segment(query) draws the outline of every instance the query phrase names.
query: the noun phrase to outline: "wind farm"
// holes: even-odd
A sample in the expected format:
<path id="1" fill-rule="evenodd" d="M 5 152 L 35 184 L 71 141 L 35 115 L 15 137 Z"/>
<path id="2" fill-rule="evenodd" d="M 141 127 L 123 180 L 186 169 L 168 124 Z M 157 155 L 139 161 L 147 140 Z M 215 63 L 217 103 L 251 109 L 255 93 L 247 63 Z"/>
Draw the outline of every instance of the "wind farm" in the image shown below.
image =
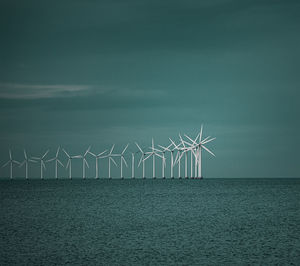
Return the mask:
<path id="1" fill-rule="evenodd" d="M 3 168 L 9 165 L 10 170 L 8 179 L 21 178 L 13 175 L 13 170 L 16 166 L 21 167 L 25 164 L 25 179 L 30 179 L 30 173 L 29 164 L 39 163 L 40 173 L 40 179 L 44 179 L 46 168 L 46 163 L 54 162 L 54 168 L 47 169 L 54 174 L 54 179 L 66 179 L 81 178 L 77 173 L 76 177 L 72 169 L 74 160 L 81 160 L 82 179 L 91 178 L 99 179 L 102 178 L 115 179 L 138 178 L 137 173 L 139 169 L 141 173 L 140 178 L 144 179 L 149 178 L 155 179 L 158 178 L 164 179 L 168 178 L 172 179 L 176 178 L 180 179 L 184 176 L 187 179 L 202 179 L 202 151 L 206 151 L 210 155 L 215 157 L 215 154 L 208 148 L 205 145 L 216 139 L 209 136 L 202 139 L 203 131 L 203 125 L 201 125 L 200 130 L 196 137 L 192 138 L 191 136 L 178 134 L 178 141 L 169 138 L 169 143 L 156 145 L 153 136 L 151 140 L 151 146 L 143 146 L 135 142 L 133 144 L 127 143 L 120 153 L 115 153 L 116 145 L 112 144 L 111 148 L 100 151 L 91 151 L 92 144 L 81 154 L 72 155 L 65 147 L 58 146 L 54 156 L 50 158 L 47 158 L 50 148 L 40 156 L 28 156 L 24 148 L 24 158 L 21 163 L 12 157 L 12 151 L 9 149 L 9 161 L 3 164 Z M 94 170 L 95 175 L 87 176 L 86 167 L 90 169 L 90 164 L 94 160 Z M 130 173 L 126 177 L 124 167 L 128 168 L 128 161 L 131 160 L 131 166 Z M 157 171 L 156 162 L 158 158 L 161 163 L 161 175 Z M 146 175 L 146 164 L 151 169 L 152 168 L 151 174 Z M 119 168 L 119 176 L 111 173 L 117 168 Z M 190 160 L 191 167 L 189 172 L 188 165 L 188 156 Z M 66 172 L 65 176 L 62 175 L 58 168 Z M 166 176 L 166 168 L 170 169 L 169 176 Z M 184 156 L 184 167 L 181 166 L 181 160 Z M 139 156 L 138 164 L 134 157 Z M 174 173 L 177 165 L 178 172 Z M 181 172 L 184 168 L 184 173 Z"/>

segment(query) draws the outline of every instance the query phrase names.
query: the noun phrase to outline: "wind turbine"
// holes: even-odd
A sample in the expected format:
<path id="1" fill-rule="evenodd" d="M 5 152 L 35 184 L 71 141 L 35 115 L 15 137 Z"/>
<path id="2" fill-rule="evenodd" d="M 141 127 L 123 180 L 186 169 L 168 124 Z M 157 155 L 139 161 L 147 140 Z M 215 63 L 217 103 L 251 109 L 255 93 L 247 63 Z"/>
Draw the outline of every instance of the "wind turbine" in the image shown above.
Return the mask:
<path id="1" fill-rule="evenodd" d="M 46 163 L 50 162 L 55 160 L 55 179 L 58 179 L 58 164 L 60 164 L 63 168 L 64 166 L 60 160 L 58 158 L 59 153 L 60 149 L 60 147 L 58 147 L 56 153 L 55 157 L 52 158 L 46 161 Z"/>
<path id="2" fill-rule="evenodd" d="M 208 143 L 216 139 L 217 138 L 213 138 L 209 139 L 211 137 L 206 137 L 206 138 L 202 140 L 203 125 L 201 125 L 201 127 L 200 132 L 195 140 L 193 140 L 189 137 L 185 135 L 188 139 L 192 141 L 192 144 L 189 144 L 193 147 L 191 148 L 196 148 L 197 152 L 196 161 L 197 159 L 198 169 L 198 178 L 203 178 L 202 175 L 202 164 L 201 159 L 202 161 L 202 156 L 201 151 L 202 153 L 202 148 L 208 152 L 215 157 L 215 154 L 208 149 L 208 148 L 203 145 L 207 143 Z M 198 138 L 199 135 L 199 143 L 195 142 Z"/>
<path id="3" fill-rule="evenodd" d="M 47 169 L 46 168 L 44 160 L 49 151 L 49 149 L 40 157 L 33 157 L 31 158 L 40 162 L 40 176 L 42 180 L 43 178 L 43 169 Z"/>
<path id="4" fill-rule="evenodd" d="M 143 179 L 147 178 L 145 176 L 145 155 L 148 154 L 144 152 L 138 144 L 136 141 L 135 143 L 141 153 L 141 157 L 139 161 L 138 166 L 139 167 L 142 162 L 142 170 L 143 174 L 142 175 Z"/>
<path id="5" fill-rule="evenodd" d="M 154 144 L 154 140 L 152 137 L 152 146 L 150 148 L 153 150 L 150 152 L 145 153 L 149 155 L 147 157 L 143 159 L 144 161 L 151 157 L 152 155 L 153 165 L 153 179 L 157 178 L 156 177 L 155 166 L 155 156 L 157 156 L 163 158 L 162 156 L 158 154 L 155 150 Z"/>
<path id="6" fill-rule="evenodd" d="M 21 165 L 19 164 L 21 163 L 17 161 L 12 159 L 12 154 L 10 148 L 9 150 L 9 160 L 1 167 L 4 167 L 8 165 L 9 163 L 10 165 L 10 179 L 13 179 L 13 171 L 12 173 L 13 168 L 13 164 Z"/>
<path id="7" fill-rule="evenodd" d="M 180 180 L 181 176 L 181 155 L 180 157 L 181 153 L 185 150 L 179 146 L 183 145 L 181 144 L 183 143 L 179 143 L 177 146 L 175 143 L 171 138 L 170 140 L 174 147 L 177 151 L 177 153 L 175 159 L 174 165 L 176 165 L 178 162 L 178 177 Z"/>
<path id="8" fill-rule="evenodd" d="M 65 149 L 62 149 L 68 158 L 68 163 L 67 161 L 66 169 L 70 168 L 69 169 L 69 179 L 72 179 L 72 160 L 76 158 L 81 158 L 81 156 L 79 155 L 71 156 L 67 153 Z"/>
<path id="9" fill-rule="evenodd" d="M 165 173 L 166 162 L 165 153 L 172 145 L 171 143 L 168 147 L 164 147 L 160 145 L 157 145 L 163 150 L 160 150 L 156 148 L 155 149 L 156 151 L 161 153 L 162 155 L 162 178 L 164 179 L 166 178 Z"/>
<path id="10" fill-rule="evenodd" d="M 95 179 L 98 179 L 99 178 L 98 163 L 98 159 L 107 158 L 104 156 L 101 156 L 108 151 L 107 150 L 106 150 L 102 152 L 97 155 L 89 151 L 89 155 L 90 154 L 94 157 L 95 157 L 96 162 L 95 166 L 96 164 L 96 172 Z"/>
<path id="11" fill-rule="evenodd" d="M 109 179 L 111 179 L 111 160 L 117 167 L 117 164 L 113 158 L 111 157 L 116 156 L 117 156 L 116 154 L 112 154 L 115 144 L 113 144 L 109 154 L 104 157 L 108 157 L 108 167 L 109 175 Z"/>
<path id="12" fill-rule="evenodd" d="M 24 148 L 24 161 L 18 166 L 21 167 L 25 164 L 25 178 L 28 179 L 28 168 L 29 162 L 35 163 L 38 161 L 35 161 L 29 158 L 28 157 L 26 152 Z"/>
<path id="13" fill-rule="evenodd" d="M 127 163 L 124 157 L 124 154 L 126 150 L 128 147 L 129 143 L 128 143 L 123 150 L 121 154 L 118 154 L 119 157 L 120 155 L 120 172 L 121 170 L 120 175 L 121 179 L 124 179 L 123 172 L 123 161 L 124 163 L 126 166 L 127 167 L 128 167 Z"/>
<path id="14" fill-rule="evenodd" d="M 86 159 L 87 154 L 88 154 L 91 147 L 90 145 L 83 155 L 80 155 L 79 159 L 80 157 L 82 160 L 82 176 L 84 180 L 86 178 L 85 173 L 85 167 L 86 165 L 89 169 L 89 165 Z"/>

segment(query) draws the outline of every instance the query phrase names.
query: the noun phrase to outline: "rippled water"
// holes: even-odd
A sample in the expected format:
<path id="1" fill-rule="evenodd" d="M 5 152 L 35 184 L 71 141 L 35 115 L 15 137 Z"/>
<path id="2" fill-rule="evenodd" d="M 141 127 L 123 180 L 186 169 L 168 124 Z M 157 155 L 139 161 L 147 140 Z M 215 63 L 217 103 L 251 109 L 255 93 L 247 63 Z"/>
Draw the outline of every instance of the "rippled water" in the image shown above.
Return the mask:
<path id="1" fill-rule="evenodd" d="M 300 264 L 300 179 L 206 179 L 202 180 L 65 180 L 0 181 L 1 212 L 0 221 L 0 265 L 60 265 L 64 264 L 77 265 L 156 265 L 197 265 L 244 264 L 279 265 Z"/>

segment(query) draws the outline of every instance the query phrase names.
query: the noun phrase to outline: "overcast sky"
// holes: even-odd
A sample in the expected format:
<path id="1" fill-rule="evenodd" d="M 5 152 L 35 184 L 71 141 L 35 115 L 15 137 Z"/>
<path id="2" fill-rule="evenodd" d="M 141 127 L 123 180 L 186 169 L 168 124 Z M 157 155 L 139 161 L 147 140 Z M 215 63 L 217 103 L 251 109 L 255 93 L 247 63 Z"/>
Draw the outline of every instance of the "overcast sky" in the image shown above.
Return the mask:
<path id="1" fill-rule="evenodd" d="M 300 124 L 299 120 L 300 50 L 300 2 L 295 0 L 215 0 L 195 1 L 159 0 L 56 1 L 0 1 L 0 130 L 1 165 L 7 160 L 9 146 L 13 149 L 16 159 L 21 160 L 24 146 L 31 155 L 37 156 L 48 148 L 52 148 L 51 155 L 59 144 L 74 154 L 82 153 L 90 143 L 94 151 L 99 152 L 115 143 L 117 152 L 128 142 L 138 141 L 144 147 L 149 147 L 152 135 L 157 143 L 168 145 L 168 136 L 178 140 L 178 133 L 186 133 L 195 138 L 203 122 L 205 136 L 218 137 L 215 141 L 206 145 L 218 156 L 214 159 L 207 153 L 203 153 L 203 165 L 204 177 L 299 177 Z M 8 176 L 8 169 L 1 169 L 1 177 Z M 137 151 L 132 144 L 128 151 Z M 148 175 L 151 165 L 150 160 L 147 165 Z M 46 170 L 53 171 L 50 165 Z"/>

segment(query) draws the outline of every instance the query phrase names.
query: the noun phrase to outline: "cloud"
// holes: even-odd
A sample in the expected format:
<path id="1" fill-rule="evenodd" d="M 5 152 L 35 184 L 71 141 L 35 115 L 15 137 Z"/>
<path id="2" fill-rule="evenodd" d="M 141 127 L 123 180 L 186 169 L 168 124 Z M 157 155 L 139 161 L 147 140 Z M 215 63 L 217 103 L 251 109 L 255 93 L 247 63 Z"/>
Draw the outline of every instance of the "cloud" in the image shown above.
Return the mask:
<path id="1" fill-rule="evenodd" d="M 6 83 L 0 83 L 0 98 L 7 99 L 40 99 L 47 98 L 68 97 L 75 96 L 89 91 L 94 88 L 89 85 L 57 85 L 59 84 L 51 85 L 26 84 Z"/>

